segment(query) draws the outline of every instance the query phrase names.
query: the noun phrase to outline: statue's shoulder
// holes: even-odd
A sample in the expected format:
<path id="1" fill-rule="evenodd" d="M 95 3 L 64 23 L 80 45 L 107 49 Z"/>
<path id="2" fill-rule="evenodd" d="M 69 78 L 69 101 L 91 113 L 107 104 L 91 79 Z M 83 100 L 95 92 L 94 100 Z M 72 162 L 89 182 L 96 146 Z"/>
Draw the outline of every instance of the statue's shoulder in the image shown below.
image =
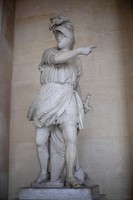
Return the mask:
<path id="1" fill-rule="evenodd" d="M 45 55 L 52 54 L 57 52 L 57 48 L 56 47 L 52 47 L 52 48 L 45 49 L 43 53 L 43 55 Z"/>

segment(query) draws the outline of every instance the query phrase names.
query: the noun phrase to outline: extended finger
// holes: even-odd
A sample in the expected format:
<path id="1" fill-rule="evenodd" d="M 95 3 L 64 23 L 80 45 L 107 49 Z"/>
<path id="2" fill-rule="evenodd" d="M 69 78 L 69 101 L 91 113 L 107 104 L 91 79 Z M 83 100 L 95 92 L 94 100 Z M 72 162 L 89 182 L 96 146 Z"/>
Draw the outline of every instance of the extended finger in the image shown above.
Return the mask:
<path id="1" fill-rule="evenodd" d="M 98 47 L 97 46 L 92 46 L 89 48 L 93 49 Z"/>

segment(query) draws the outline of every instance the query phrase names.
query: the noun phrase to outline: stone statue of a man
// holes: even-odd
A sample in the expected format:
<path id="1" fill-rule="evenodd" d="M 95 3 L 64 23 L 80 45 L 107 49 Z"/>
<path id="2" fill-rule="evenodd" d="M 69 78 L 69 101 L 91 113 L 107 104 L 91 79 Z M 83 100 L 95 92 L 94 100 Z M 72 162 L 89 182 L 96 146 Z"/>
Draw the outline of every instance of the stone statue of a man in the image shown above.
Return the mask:
<path id="1" fill-rule="evenodd" d="M 78 85 L 81 74 L 82 74 L 81 63 L 80 59 L 77 57 L 80 55 L 87 55 L 91 53 L 94 47 L 84 47 L 73 49 L 74 44 L 75 40 L 74 33 L 74 29 L 72 24 L 68 18 L 63 16 L 58 16 L 51 19 L 50 31 L 51 29 L 54 35 L 57 42 L 57 47 L 50 48 L 44 51 L 39 67 L 41 74 L 40 80 L 41 82 L 41 87 L 33 100 L 28 112 L 27 116 L 29 120 L 34 122 L 36 133 L 36 142 L 41 169 L 40 173 L 37 178 L 32 184 L 34 186 L 44 183 L 49 179 L 48 166 L 51 161 L 52 163 L 50 169 L 51 177 L 56 176 L 56 182 L 64 173 L 66 184 L 72 187 L 80 187 L 81 183 L 79 181 L 75 176 L 75 170 L 77 155 L 77 146 L 76 148 L 77 134 L 78 130 L 82 129 L 83 127 L 84 108 L 83 103 L 78 93 Z M 56 149 L 54 151 L 49 148 L 48 142 L 51 141 L 52 149 Z M 64 160 L 60 166 L 59 154 Z M 49 163 L 49 156 L 51 158 Z M 57 154 L 57 160 L 55 159 Z M 63 152 L 61 156 L 61 152 Z"/>

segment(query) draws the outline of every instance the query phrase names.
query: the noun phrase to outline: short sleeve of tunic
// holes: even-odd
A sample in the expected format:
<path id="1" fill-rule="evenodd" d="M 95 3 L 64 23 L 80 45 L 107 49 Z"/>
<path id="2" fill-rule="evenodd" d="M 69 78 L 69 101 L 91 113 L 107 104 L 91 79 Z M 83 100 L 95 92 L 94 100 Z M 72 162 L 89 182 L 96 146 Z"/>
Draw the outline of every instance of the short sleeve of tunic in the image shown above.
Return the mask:
<path id="1" fill-rule="evenodd" d="M 52 64 L 54 60 L 54 56 L 57 52 L 57 49 L 55 48 L 52 48 L 45 50 L 42 57 L 41 61 L 39 65 L 40 67 L 44 65 L 52 65 Z"/>

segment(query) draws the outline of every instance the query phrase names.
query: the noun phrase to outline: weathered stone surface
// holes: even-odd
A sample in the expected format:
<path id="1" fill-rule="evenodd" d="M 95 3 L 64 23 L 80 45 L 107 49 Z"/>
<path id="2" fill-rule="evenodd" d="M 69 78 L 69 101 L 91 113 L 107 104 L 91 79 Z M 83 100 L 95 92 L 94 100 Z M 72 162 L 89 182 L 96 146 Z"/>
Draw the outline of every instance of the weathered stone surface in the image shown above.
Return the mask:
<path id="1" fill-rule="evenodd" d="M 24 188 L 20 188 L 19 197 L 20 200 L 32 199 L 33 200 L 35 199 L 40 200 L 92 200 L 91 191 L 89 188 L 80 188 L 76 189 L 64 188 L 36 188 L 26 187 Z"/>

